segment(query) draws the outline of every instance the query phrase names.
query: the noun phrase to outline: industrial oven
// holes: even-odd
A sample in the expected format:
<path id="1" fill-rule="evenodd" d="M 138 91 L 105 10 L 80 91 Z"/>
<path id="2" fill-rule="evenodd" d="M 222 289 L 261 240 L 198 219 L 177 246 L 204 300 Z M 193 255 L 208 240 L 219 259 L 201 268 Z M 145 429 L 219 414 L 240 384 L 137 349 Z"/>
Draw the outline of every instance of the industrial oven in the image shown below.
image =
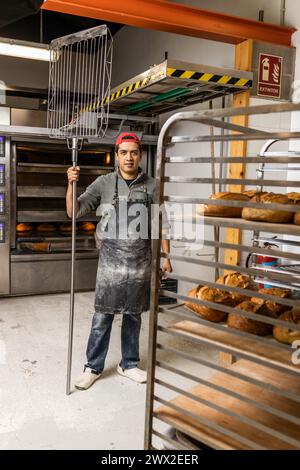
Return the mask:
<path id="1" fill-rule="evenodd" d="M 28 138 L 19 135 L 10 137 L 0 136 L 0 296 L 61 292 L 69 290 L 70 284 L 71 240 L 71 220 L 67 217 L 65 199 L 67 184 L 67 168 L 72 166 L 70 152 L 65 143 L 48 139 Z M 94 213 L 77 220 L 76 290 L 88 290 L 94 288 L 97 267 L 98 255 L 94 235 L 97 219 Z M 114 156 L 109 145 L 88 144 L 84 146 L 79 154 L 79 164 L 81 169 L 78 196 L 98 176 L 114 170 Z M 82 223 L 86 221 L 91 222 L 88 226 Z"/>

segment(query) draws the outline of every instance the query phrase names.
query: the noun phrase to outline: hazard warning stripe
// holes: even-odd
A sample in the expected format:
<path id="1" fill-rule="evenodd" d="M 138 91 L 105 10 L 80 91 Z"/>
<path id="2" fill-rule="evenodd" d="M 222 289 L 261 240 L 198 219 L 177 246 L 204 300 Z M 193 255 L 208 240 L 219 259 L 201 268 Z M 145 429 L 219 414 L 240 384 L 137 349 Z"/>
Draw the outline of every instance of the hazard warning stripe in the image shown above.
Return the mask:
<path id="1" fill-rule="evenodd" d="M 222 84 L 244 87 L 252 87 L 252 80 L 249 79 L 233 77 L 225 75 L 220 75 L 209 73 L 204 73 L 186 70 L 167 68 L 167 76 L 179 78 L 190 79 L 215 83 Z M 150 81 L 150 77 L 146 77 L 143 81 L 138 81 L 110 95 L 109 100 L 110 103 L 119 98 L 125 96 L 129 94 L 133 91 L 135 91 L 144 86 Z"/>
<path id="2" fill-rule="evenodd" d="M 150 81 L 150 77 L 146 77 L 143 81 L 138 81 L 129 85 L 130 86 L 125 87 L 110 95 L 109 98 L 106 98 L 105 103 L 110 102 L 110 103 L 119 98 L 127 95 L 134 91 L 138 90 L 138 89 L 143 87 Z"/>
<path id="3" fill-rule="evenodd" d="M 234 77 L 226 75 L 221 75 L 210 73 L 205 73 L 197 72 L 186 70 L 170 68 L 167 68 L 167 76 L 176 78 L 187 79 L 194 79 L 194 80 L 210 82 L 215 83 L 231 85 L 236 86 L 246 87 L 250 88 L 252 85 L 252 80 L 250 79 Z"/>
<path id="4" fill-rule="evenodd" d="M 245 87 L 249 88 L 252 87 L 252 80 L 250 79 L 234 77 L 226 75 L 221 75 L 210 73 L 197 72 L 193 71 L 178 69 L 171 68 L 167 68 L 167 77 L 171 77 L 183 79 L 191 79 L 201 81 L 209 82 L 222 85 L 230 85 L 238 87 Z M 128 86 L 118 90 L 113 93 L 108 97 L 101 101 L 101 105 L 111 103 L 117 99 L 124 96 L 128 95 L 132 92 L 137 90 L 147 85 L 151 80 L 151 75 L 142 80 L 132 83 Z M 90 105 L 80 111 L 80 113 L 100 107 L 100 101 L 96 104 Z"/>

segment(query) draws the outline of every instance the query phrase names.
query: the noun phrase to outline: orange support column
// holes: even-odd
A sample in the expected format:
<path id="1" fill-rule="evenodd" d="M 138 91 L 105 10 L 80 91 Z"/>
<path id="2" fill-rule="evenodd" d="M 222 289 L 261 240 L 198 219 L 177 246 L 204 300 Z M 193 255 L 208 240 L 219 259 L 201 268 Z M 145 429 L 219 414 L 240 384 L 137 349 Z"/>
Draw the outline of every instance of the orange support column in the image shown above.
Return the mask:
<path id="1" fill-rule="evenodd" d="M 252 40 L 247 40 L 235 47 L 235 68 L 239 70 L 251 71 L 252 63 Z M 247 142 L 243 141 L 233 141 L 230 147 L 230 156 L 234 157 L 238 156 L 242 157 L 247 155 Z M 229 178 L 240 179 L 245 177 L 245 163 L 231 163 L 229 167 Z M 249 90 L 235 95 L 234 94 L 232 107 L 241 107 L 249 105 L 250 95 Z M 232 228 L 228 228 L 226 231 L 226 243 L 239 244 L 241 243 L 241 230 Z M 233 265 L 238 265 L 240 261 L 240 252 L 236 250 L 226 250 L 224 262 Z M 248 116 L 233 116 L 232 123 L 244 126 L 248 126 Z M 240 184 L 229 186 L 229 191 L 236 192 L 240 192 L 244 189 Z"/>
<path id="2" fill-rule="evenodd" d="M 247 40 L 235 47 L 235 68 L 239 70 L 251 71 L 252 65 L 252 48 L 253 44 L 252 40 Z M 235 141 L 231 143 L 230 150 L 230 157 L 247 156 L 247 142 L 243 141 Z M 246 167 L 245 163 L 231 163 L 229 169 L 229 178 L 239 179 L 244 178 Z M 242 241 L 242 234 L 241 230 L 233 228 L 226 228 L 226 242 L 239 245 Z M 246 91 L 233 96 L 233 107 L 249 106 L 250 95 L 250 91 Z M 240 261 L 240 252 L 236 250 L 225 250 L 224 261 L 226 264 L 235 265 L 239 265 Z M 219 355 L 219 361 L 222 366 L 230 366 L 236 359 L 230 354 L 221 352 Z M 234 116 L 232 119 L 232 123 L 244 126 L 248 126 L 248 116 L 243 115 L 241 116 Z M 241 192 L 244 187 L 240 184 L 229 186 L 229 191 L 236 192 Z"/>

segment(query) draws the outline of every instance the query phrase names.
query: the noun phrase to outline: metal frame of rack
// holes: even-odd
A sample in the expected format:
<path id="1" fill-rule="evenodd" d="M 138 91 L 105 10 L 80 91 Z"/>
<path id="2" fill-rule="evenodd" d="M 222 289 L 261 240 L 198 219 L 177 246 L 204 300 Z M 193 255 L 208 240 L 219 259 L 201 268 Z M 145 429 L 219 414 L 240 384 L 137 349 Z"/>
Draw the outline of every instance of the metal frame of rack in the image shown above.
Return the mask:
<path id="1" fill-rule="evenodd" d="M 160 253 L 161 215 L 159 237 L 153 241 L 149 345 L 148 358 L 148 379 L 146 403 L 145 449 L 158 448 L 157 439 L 172 444 L 174 448 L 182 449 L 182 444 L 174 441 L 160 426 L 168 425 L 199 442 L 199 447 L 204 446 L 214 449 L 300 449 L 300 365 L 292 359 L 293 347 L 277 342 L 274 338 L 256 336 L 246 332 L 229 328 L 223 323 L 213 323 L 205 320 L 184 306 L 184 301 L 192 299 L 183 292 L 171 293 L 159 288 L 159 271 L 161 258 L 195 264 L 208 269 L 237 271 L 252 276 L 261 275 L 261 271 L 254 267 L 235 266 L 223 263 L 217 256 L 214 261 L 199 257 Z M 220 183 L 219 178 L 166 176 L 166 163 L 171 174 L 172 163 L 182 163 L 186 165 L 211 164 L 211 157 L 201 156 L 168 156 L 166 150 L 178 143 L 204 143 L 278 139 L 283 140 L 300 139 L 300 132 L 265 132 L 247 127 L 234 126 L 223 119 L 238 115 L 257 115 L 282 112 L 299 111 L 300 105 L 287 103 L 250 107 L 181 112 L 174 115 L 166 121 L 159 134 L 156 173 L 156 204 L 167 202 L 198 204 L 208 204 L 211 199 L 171 195 L 169 190 L 167 197 L 165 189 L 167 183 L 185 183 L 209 186 L 218 183 L 229 185 L 238 182 L 225 176 Z M 300 225 L 252 222 L 240 219 L 196 215 L 187 219 L 183 217 L 171 217 L 170 224 L 188 221 L 222 229 L 230 227 L 253 233 L 253 231 L 295 236 L 300 240 Z M 220 157 L 214 156 L 214 164 L 242 163 L 259 165 L 266 162 L 281 165 L 300 162 L 300 156 L 291 156 L 287 153 L 240 157 L 224 157 L 221 153 Z M 193 303 L 213 308 L 227 313 L 234 312 L 242 317 L 261 321 L 268 324 L 288 327 L 285 321 L 218 304 L 193 298 Z M 189 353 L 182 345 L 182 340 L 200 348 L 204 346 L 210 350 L 232 354 L 238 359 L 233 365 L 226 367 L 208 358 Z M 180 272 L 166 273 L 168 278 L 217 288 L 228 292 L 253 295 L 253 291 L 218 284 L 201 279 L 184 275 Z M 206 135 L 172 136 L 174 125 L 184 121 L 206 126 L 213 126 L 217 133 Z M 202 240 L 203 246 L 221 249 L 233 249 L 243 253 L 267 253 L 266 249 L 250 245 L 227 243 L 220 238 Z M 264 272 L 266 279 L 275 281 L 279 287 L 288 285 L 294 292 L 299 282 L 299 273 Z M 239 185 L 288 187 L 299 187 L 299 181 L 258 180 L 245 178 L 238 180 Z M 185 368 L 164 358 L 164 353 L 193 365 L 199 365 L 214 373 L 207 380 L 204 376 L 188 373 Z M 300 307 L 298 297 L 280 298 L 268 294 L 255 292 L 255 297 L 276 302 L 289 308 Z M 213 205 L 264 208 L 263 204 L 250 202 L 215 200 Z M 300 212 L 300 205 L 268 204 L 268 208 Z M 174 298 L 174 305 L 161 307 L 158 303 L 159 294 Z M 288 250 L 291 245 L 287 242 L 286 258 L 299 261 L 300 254 Z M 169 239 L 188 243 L 201 241 L 176 236 L 172 231 Z M 196 384 L 192 389 L 187 390 L 177 384 L 186 379 Z M 164 399 L 162 390 L 177 394 L 177 398 Z M 173 374 L 173 379 L 161 379 L 161 371 Z M 300 325 L 293 324 L 292 329 L 300 333 Z M 282 253 L 279 249 L 271 252 Z"/>
<path id="2" fill-rule="evenodd" d="M 278 239 L 276 235 L 268 238 L 260 236 L 260 230 L 253 231 L 253 246 L 258 247 L 259 243 L 280 245 L 284 245 L 288 244 L 289 246 L 300 247 L 300 240 L 284 240 Z M 300 152 L 294 151 L 283 152 L 277 151 L 270 151 L 270 148 L 280 141 L 277 139 L 269 139 L 263 146 L 259 154 L 259 157 L 280 157 L 287 155 L 293 157 L 293 164 L 295 157 L 300 157 Z M 262 162 L 257 170 L 257 177 L 260 182 L 264 181 L 265 173 L 271 172 L 294 171 L 300 171 L 300 166 L 292 167 L 287 166 L 283 168 L 279 166 L 266 167 L 266 162 Z M 275 253 L 272 251 L 267 254 L 278 259 L 285 256 L 283 252 Z M 252 265 L 256 266 L 258 254 L 254 253 Z M 274 272 L 274 267 L 264 267 L 263 270 L 267 272 L 269 271 Z M 268 284 L 276 287 L 276 283 L 269 281 Z M 263 191 L 263 186 L 258 186 L 257 189 Z M 260 283 L 264 282 L 260 277 Z M 300 291 L 300 285 L 296 290 Z M 280 269 L 280 267 L 276 269 Z"/>

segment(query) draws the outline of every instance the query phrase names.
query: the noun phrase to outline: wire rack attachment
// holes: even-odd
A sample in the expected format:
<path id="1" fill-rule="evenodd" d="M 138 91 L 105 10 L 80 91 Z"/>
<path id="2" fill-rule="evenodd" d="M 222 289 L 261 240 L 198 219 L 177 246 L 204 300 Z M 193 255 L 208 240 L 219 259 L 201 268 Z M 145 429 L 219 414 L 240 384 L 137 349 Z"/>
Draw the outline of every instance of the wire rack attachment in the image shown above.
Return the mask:
<path id="1" fill-rule="evenodd" d="M 53 40 L 50 45 L 49 89 L 48 106 L 48 126 L 50 137 L 64 139 L 96 137 L 104 137 L 108 124 L 110 86 L 111 82 L 112 58 L 112 36 L 106 25 L 102 25 L 84 31 Z"/>

